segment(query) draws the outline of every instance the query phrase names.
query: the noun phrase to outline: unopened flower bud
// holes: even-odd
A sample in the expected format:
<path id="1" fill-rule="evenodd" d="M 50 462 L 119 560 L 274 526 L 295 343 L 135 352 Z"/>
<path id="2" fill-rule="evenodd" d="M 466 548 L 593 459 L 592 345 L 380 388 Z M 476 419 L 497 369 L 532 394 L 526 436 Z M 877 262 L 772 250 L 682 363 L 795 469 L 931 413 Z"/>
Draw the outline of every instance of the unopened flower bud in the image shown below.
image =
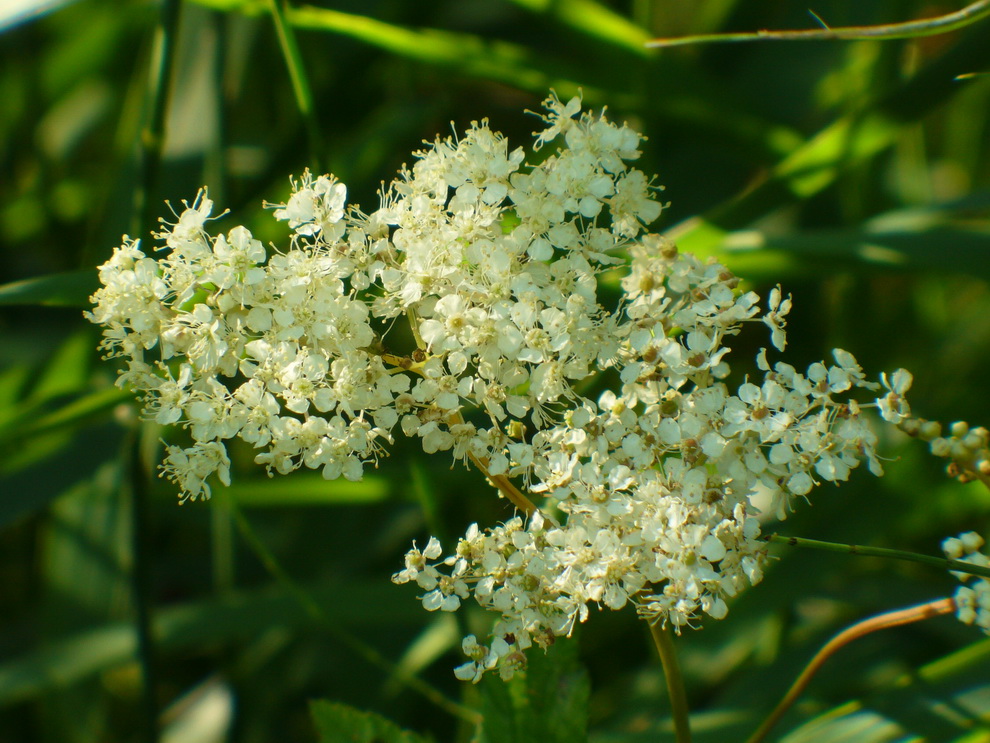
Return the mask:
<path id="1" fill-rule="evenodd" d="M 958 438 L 964 437 L 969 431 L 968 423 L 961 421 L 956 421 L 951 424 L 950 429 L 951 435 Z"/>

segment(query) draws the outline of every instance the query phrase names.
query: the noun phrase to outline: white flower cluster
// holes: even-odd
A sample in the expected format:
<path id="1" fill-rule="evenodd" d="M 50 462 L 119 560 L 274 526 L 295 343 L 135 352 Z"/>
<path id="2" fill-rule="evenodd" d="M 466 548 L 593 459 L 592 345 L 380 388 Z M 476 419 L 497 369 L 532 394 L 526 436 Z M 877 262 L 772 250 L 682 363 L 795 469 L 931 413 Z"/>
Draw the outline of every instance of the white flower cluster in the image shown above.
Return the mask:
<path id="1" fill-rule="evenodd" d="M 490 644 L 464 639 L 470 662 L 457 670 L 458 677 L 475 680 L 492 668 L 509 677 L 530 645 L 546 646 L 587 618 L 591 604 L 616 609 L 632 602 L 648 620 L 686 627 L 702 612 L 718 619 L 727 613 L 726 599 L 761 578 L 764 553 L 751 498 L 784 513 L 793 496 L 806 496 L 819 481 L 841 482 L 861 460 L 880 475 L 875 438 L 855 401 L 842 397 L 855 388 L 876 389 L 850 354 L 836 349 L 833 364 L 814 364 L 805 372 L 757 357 L 760 378 L 729 391 L 726 339 L 752 320 L 768 326 L 774 347 L 783 351 L 790 299 L 774 288 L 766 313 L 723 265 L 698 260 L 643 229 L 662 211 L 650 179 L 629 164 L 639 157 L 640 134 L 551 96 L 534 149 L 554 145 L 534 163 L 481 121 L 461 137 L 437 140 L 383 193 L 380 208 L 369 215 L 346 203 L 346 188 L 332 177 L 304 175 L 274 214 L 294 231 L 289 248 L 269 252 L 241 226 L 214 238 L 204 230 L 213 205 L 203 192 L 159 235 L 170 252 L 156 262 L 128 238 L 104 267 L 90 319 L 104 326 L 103 349 L 129 361 L 119 380 L 144 393 L 147 413 L 163 424 L 181 424 L 194 439 L 191 448 L 170 447 L 163 469 L 188 498 L 209 497 L 208 477 L 230 480 L 225 441 L 237 437 L 259 449 L 256 461 L 282 474 L 303 466 L 356 480 L 397 429 L 420 439 L 425 452 L 450 451 L 455 459 L 472 461 L 509 497 L 517 486 L 543 501 L 539 510 L 516 498 L 527 514 L 490 529 L 473 526 L 446 559 L 437 540 L 410 552 L 394 581 L 418 583 L 426 609 L 453 610 L 469 595 L 499 615 Z M 898 370 L 874 404 L 889 421 L 905 418 L 910 375 Z M 417 345 L 406 357 L 383 350 L 385 330 L 404 315 Z M 600 279 L 621 270 L 621 299 L 606 306 Z M 589 381 L 607 369 L 615 388 L 588 399 Z"/>
<path id="2" fill-rule="evenodd" d="M 968 625 L 975 625 L 981 628 L 985 633 L 990 634 L 990 579 L 956 571 L 952 573 L 964 584 L 958 588 L 954 596 L 958 619 Z M 983 538 L 975 532 L 968 532 L 955 537 L 946 539 L 941 546 L 947 558 L 990 569 L 990 559 L 980 551 L 984 544 Z"/>

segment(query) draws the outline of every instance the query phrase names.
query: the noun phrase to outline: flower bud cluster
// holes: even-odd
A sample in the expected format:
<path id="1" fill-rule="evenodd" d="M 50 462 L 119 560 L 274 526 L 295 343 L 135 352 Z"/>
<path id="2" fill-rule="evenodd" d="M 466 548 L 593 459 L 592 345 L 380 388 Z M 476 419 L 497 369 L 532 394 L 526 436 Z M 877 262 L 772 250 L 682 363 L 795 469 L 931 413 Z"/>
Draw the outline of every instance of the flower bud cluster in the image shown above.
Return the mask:
<path id="1" fill-rule="evenodd" d="M 968 625 L 975 625 L 981 628 L 985 633 L 990 634 L 990 580 L 967 573 L 953 571 L 953 573 L 964 585 L 958 588 L 954 596 L 958 619 Z M 984 544 L 984 539 L 975 532 L 969 532 L 943 541 L 942 548 L 947 558 L 990 569 L 990 559 L 980 551 Z"/>
<path id="2" fill-rule="evenodd" d="M 907 418 L 900 422 L 899 427 L 910 435 L 929 442 L 931 453 L 935 456 L 948 459 L 947 472 L 949 476 L 962 482 L 968 482 L 979 479 L 990 484 L 990 432 L 984 427 L 971 428 L 966 422 L 958 421 L 950 424 L 948 436 L 943 436 L 942 425 L 935 421 L 929 421 L 919 418 Z"/>
<path id="3" fill-rule="evenodd" d="M 524 650 L 570 634 L 594 606 L 619 609 L 630 603 L 649 621 L 689 627 L 702 614 L 725 617 L 728 598 L 761 579 L 765 556 L 752 498 L 780 513 L 822 481 L 840 483 L 864 460 L 876 475 L 882 471 L 862 408 L 873 406 L 890 422 L 905 420 L 911 376 L 901 369 L 883 380 L 882 396 L 862 406 L 848 395 L 855 390 L 877 390 L 848 351 L 802 371 L 758 353 L 758 375 L 730 391 L 727 340 L 749 321 L 766 324 L 773 347 L 783 352 L 791 300 L 775 287 L 762 311 L 759 297 L 716 261 L 702 262 L 643 229 L 662 212 L 652 180 L 631 165 L 640 155 L 641 134 L 551 96 L 533 150 L 553 145 L 535 165 L 483 121 L 458 138 L 437 139 L 383 192 L 379 209 L 368 214 L 346 203 L 346 187 L 331 176 L 303 175 L 273 214 L 293 231 L 287 248 L 267 249 L 242 226 L 213 238 L 205 229 L 213 206 L 204 191 L 157 235 L 168 253 L 156 261 L 128 238 L 104 266 L 90 319 L 104 327 L 103 349 L 127 361 L 119 381 L 143 393 L 149 417 L 188 429 L 193 445 L 169 448 L 162 472 L 178 484 L 184 500 L 210 496 L 209 478 L 230 482 L 226 442 L 237 437 L 257 449 L 256 462 L 279 474 L 305 467 L 356 480 L 397 432 L 420 439 L 423 450 L 477 463 L 503 490 L 516 481 L 542 507 L 491 528 L 472 526 L 447 558 L 436 540 L 409 552 L 395 583 L 416 582 L 427 610 L 453 611 L 469 596 L 499 616 L 489 644 L 468 636 L 458 677 L 473 680 L 495 668 L 506 678 L 525 663 Z M 404 357 L 384 351 L 384 335 L 399 317 L 407 319 L 417 347 Z M 622 271 L 620 301 L 606 304 L 599 285 L 604 272 Z M 588 381 L 605 369 L 616 379 L 612 389 L 588 398 Z"/>

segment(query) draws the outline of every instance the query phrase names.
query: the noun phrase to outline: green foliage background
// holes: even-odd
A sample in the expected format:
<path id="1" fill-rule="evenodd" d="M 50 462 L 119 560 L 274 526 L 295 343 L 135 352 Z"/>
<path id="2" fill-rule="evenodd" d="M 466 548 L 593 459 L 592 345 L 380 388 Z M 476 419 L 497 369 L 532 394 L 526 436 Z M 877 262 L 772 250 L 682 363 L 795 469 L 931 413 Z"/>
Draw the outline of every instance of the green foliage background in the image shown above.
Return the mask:
<path id="1" fill-rule="evenodd" d="M 361 484 L 331 483 L 303 474 L 271 481 L 251 465 L 250 451 L 235 450 L 235 484 L 208 504 L 176 505 L 173 489 L 153 475 L 159 437 L 179 434 L 148 429 L 95 351 L 98 334 L 81 316 L 99 264 L 136 224 L 135 193 L 141 192 L 140 130 L 149 113 L 149 67 L 163 9 L 145 0 L 64 0 L 27 21 L 0 15 L 0 461 L 0 741 L 153 741 L 308 741 L 333 738 L 349 718 L 386 740 L 573 741 L 622 742 L 672 740 L 662 675 L 646 629 L 630 614 L 597 613 L 579 632 L 578 645 L 537 661 L 526 680 L 466 687 L 452 679 L 462 631 L 484 631 L 485 616 L 433 616 L 421 610 L 413 592 L 388 583 L 410 541 L 436 532 L 449 547 L 470 521 L 492 524 L 510 514 L 480 477 L 402 446 Z M 990 425 L 990 295 L 990 75 L 956 76 L 990 71 L 990 21 L 947 35 L 912 40 L 725 45 L 647 51 L 642 43 L 655 35 L 816 26 L 803 4 L 789 0 L 610 0 L 368 0 L 296 6 L 287 14 L 312 93 L 315 128 L 301 115 L 267 1 L 201 0 L 182 3 L 162 164 L 148 199 L 156 218 L 206 183 L 217 204 L 232 211 L 219 228 L 246 222 L 264 241 L 286 240 L 259 205 L 286 197 L 289 175 L 309 167 L 333 172 L 348 184 L 350 200 L 372 205 L 378 188 L 426 140 L 486 116 L 516 144 L 527 144 L 538 105 L 550 87 L 631 123 L 649 136 L 641 168 L 658 174 L 671 204 L 658 225 L 688 250 L 719 257 L 762 292 L 779 281 L 795 298 L 788 359 L 799 367 L 843 346 L 872 373 L 904 366 L 914 373 L 913 407 L 920 416 Z M 923 566 L 774 548 L 777 559 L 765 582 L 733 603 L 728 619 L 683 635 L 679 644 L 698 741 L 742 741 L 766 714 L 817 647 L 839 628 L 869 614 L 950 595 L 954 581 Z M 871 636 L 846 649 L 828 665 L 771 739 L 787 741 L 990 741 L 990 648 L 977 632 L 947 617 Z M 821 488 L 779 528 L 794 535 L 936 553 L 941 539 L 970 529 L 988 533 L 990 496 L 980 485 L 950 482 L 919 444 L 887 434 L 888 476 L 878 481 L 861 472 L 840 488 Z M 958 8 L 912 0 L 821 0 L 813 10 L 832 26 L 904 21 Z M 756 333 L 742 336 L 733 357 L 738 371 L 765 340 Z M 450 712 L 457 704 L 485 716 L 481 730 Z M 412 675 L 433 688 L 433 701 L 417 689 Z M 155 686 L 148 696 L 140 679 L 150 670 Z"/>

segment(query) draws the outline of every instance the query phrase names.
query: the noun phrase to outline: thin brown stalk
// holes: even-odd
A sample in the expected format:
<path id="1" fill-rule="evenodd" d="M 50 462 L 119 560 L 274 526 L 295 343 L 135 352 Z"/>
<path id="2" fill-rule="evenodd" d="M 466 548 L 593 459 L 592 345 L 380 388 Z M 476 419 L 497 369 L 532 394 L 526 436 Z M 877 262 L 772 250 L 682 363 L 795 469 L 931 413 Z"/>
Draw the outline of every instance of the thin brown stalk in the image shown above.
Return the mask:
<path id="1" fill-rule="evenodd" d="M 920 605 L 882 614 L 860 622 L 841 632 L 829 641 L 814 657 L 776 707 L 746 743 L 761 743 L 769 732 L 804 691 L 813 677 L 829 658 L 846 645 L 859 638 L 876 631 L 924 620 L 955 611 L 956 607 L 953 599 L 947 598 Z"/>

